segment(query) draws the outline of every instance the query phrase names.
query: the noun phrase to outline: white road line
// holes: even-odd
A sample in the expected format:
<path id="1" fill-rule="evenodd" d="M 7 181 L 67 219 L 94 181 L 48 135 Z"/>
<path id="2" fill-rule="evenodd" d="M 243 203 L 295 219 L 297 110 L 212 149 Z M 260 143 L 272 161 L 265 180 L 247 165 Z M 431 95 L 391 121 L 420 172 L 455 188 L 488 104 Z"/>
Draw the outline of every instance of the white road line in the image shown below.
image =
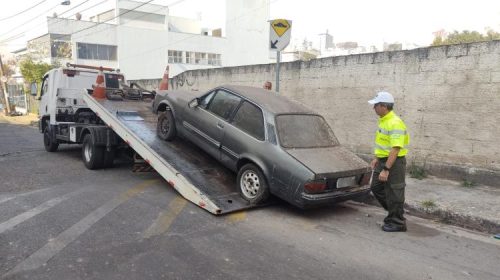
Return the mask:
<path id="1" fill-rule="evenodd" d="M 3 195 L 0 196 L 0 204 L 4 202 L 8 201 L 15 198 L 24 196 L 40 192 L 47 190 L 51 189 L 50 188 L 46 188 L 44 189 L 36 190 L 34 191 L 17 194 L 13 194 Z"/>
<path id="2" fill-rule="evenodd" d="M 60 234 L 19 264 L 6 274 L 3 276 L 11 275 L 23 271 L 36 269 L 38 268 L 47 262 L 54 256 L 67 246 L 67 245 L 75 240 L 97 222 L 104 217 L 114 209 L 134 196 L 142 191 L 146 187 L 158 182 L 158 180 L 149 180 L 131 189 L 106 203 L 92 212 L 81 220 Z"/>
<path id="3" fill-rule="evenodd" d="M 57 198 L 52 199 L 36 207 L 29 210 L 10 219 L 0 224 L 0 234 L 6 231 L 11 229 L 17 225 L 43 212 L 49 209 L 70 197 L 71 196 L 76 194 L 82 192 L 82 189 L 74 192 L 67 194 Z"/>

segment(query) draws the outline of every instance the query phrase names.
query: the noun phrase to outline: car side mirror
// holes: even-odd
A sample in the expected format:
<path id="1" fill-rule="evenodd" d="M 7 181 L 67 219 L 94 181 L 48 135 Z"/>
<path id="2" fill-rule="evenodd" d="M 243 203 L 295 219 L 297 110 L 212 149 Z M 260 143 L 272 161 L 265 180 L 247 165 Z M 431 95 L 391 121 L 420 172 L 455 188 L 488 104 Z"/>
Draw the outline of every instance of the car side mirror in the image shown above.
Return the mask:
<path id="1" fill-rule="evenodd" d="M 190 108 L 194 108 L 198 107 L 199 103 L 198 102 L 198 98 L 196 98 L 192 100 L 188 103 L 188 105 Z"/>

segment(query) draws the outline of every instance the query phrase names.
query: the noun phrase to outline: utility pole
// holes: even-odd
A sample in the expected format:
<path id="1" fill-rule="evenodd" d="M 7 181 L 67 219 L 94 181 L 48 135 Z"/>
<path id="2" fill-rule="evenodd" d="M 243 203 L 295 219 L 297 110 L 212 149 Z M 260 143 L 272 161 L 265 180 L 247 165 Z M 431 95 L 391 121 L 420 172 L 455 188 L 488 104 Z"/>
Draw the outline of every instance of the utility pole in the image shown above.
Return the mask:
<path id="1" fill-rule="evenodd" d="M 3 91 L 4 100 L 5 112 L 8 114 L 10 114 L 10 107 L 8 97 L 7 89 L 6 84 L 3 80 L 7 77 L 4 78 L 3 64 L 1 56 L 1 53 L 0 55 L 0 71 L 1 87 Z"/>

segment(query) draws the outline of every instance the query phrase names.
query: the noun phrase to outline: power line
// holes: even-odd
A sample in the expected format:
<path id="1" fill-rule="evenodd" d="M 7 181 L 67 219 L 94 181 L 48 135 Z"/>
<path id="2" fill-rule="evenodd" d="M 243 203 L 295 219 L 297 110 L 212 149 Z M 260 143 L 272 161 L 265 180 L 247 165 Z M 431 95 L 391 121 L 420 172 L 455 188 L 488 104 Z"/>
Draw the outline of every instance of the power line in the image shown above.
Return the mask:
<path id="1" fill-rule="evenodd" d="M 5 18 L 0 19 L 0 21 L 2 21 L 12 18 L 21 14 L 36 7 L 41 4 L 47 1 L 48 0 L 43 0 L 38 3 L 28 8 L 13 15 L 9 16 Z"/>
<path id="2" fill-rule="evenodd" d="M 29 27 L 21 32 L 5 39 L 0 41 L 0 43 L 6 44 L 5 43 L 16 39 L 23 36 L 25 32 L 32 29 L 33 28 Z M 25 22 L 22 24 L 15 27 L 9 31 L 0 35 L 0 37 L 5 35 L 23 26 L 49 11 L 58 6 L 60 5 L 58 4 L 34 18 L 30 20 Z M 90 9 L 102 4 L 108 1 L 109 0 L 104 0 L 100 2 L 78 12 L 83 12 Z M 63 12 L 61 15 L 66 13 L 90 1 L 91 0 L 87 0 L 82 3 L 78 5 Z M 63 20 L 64 19 L 59 19 L 58 23 L 59 22 Z M 76 13 L 72 15 L 69 17 L 76 15 Z M 38 23 L 37 26 L 39 25 Z"/>

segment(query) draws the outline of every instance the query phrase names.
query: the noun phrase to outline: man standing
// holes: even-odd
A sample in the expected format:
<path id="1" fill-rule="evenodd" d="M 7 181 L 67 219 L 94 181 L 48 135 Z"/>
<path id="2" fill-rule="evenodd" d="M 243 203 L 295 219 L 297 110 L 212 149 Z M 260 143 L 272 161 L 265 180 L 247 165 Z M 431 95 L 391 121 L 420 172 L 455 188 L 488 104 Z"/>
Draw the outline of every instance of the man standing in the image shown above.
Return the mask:
<path id="1" fill-rule="evenodd" d="M 371 188 L 372 192 L 381 205 L 389 213 L 384 220 L 383 230 L 387 232 L 393 232 L 406 231 L 406 220 L 404 217 L 405 185 L 406 155 L 408 151 L 406 147 L 409 143 L 409 137 L 404 122 L 393 112 L 394 98 L 389 92 L 378 92 L 375 98 L 367 102 L 373 105 L 376 113 L 379 117 L 378 124 L 378 129 L 376 133 L 374 153 L 376 157 L 371 161 L 371 166 L 374 171 Z"/>

